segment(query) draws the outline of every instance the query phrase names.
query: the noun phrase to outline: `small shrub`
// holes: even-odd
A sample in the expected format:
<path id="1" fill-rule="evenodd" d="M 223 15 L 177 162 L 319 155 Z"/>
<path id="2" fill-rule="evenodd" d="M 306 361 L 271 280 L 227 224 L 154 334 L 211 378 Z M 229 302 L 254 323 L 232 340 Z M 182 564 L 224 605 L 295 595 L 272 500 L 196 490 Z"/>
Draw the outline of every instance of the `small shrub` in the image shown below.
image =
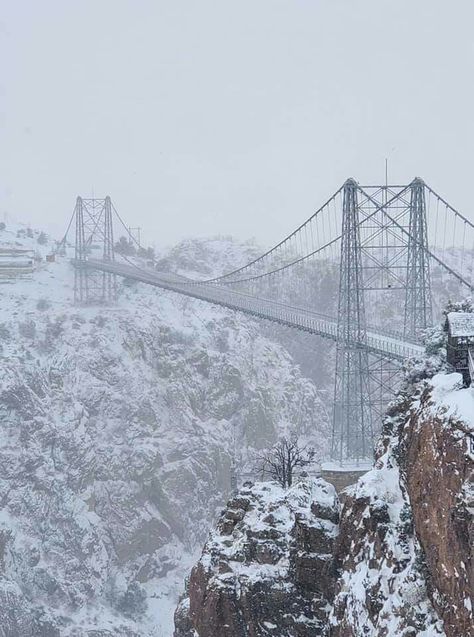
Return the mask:
<path id="1" fill-rule="evenodd" d="M 56 343 L 64 331 L 63 323 L 64 319 L 59 317 L 53 322 L 48 322 L 47 326 L 46 326 L 44 339 L 41 344 L 41 349 L 44 351 L 52 351 Z"/>
<path id="2" fill-rule="evenodd" d="M 474 304 L 472 298 L 468 296 L 460 301 L 455 301 L 449 300 L 443 312 L 446 317 L 448 313 L 453 312 L 461 312 L 474 313 Z"/>
<path id="3" fill-rule="evenodd" d="M 24 322 L 19 323 L 18 327 L 19 333 L 22 337 L 27 338 L 33 340 L 36 335 L 36 325 L 33 320 L 29 320 Z"/>
<path id="4" fill-rule="evenodd" d="M 0 341 L 6 341 L 10 340 L 11 336 L 10 332 L 4 323 L 0 324 Z"/>
<path id="5" fill-rule="evenodd" d="M 421 577 L 427 585 L 430 583 L 431 577 L 429 569 L 426 562 L 426 558 L 423 550 L 420 546 L 415 549 L 415 558 L 413 566 L 415 572 L 421 576 Z"/>
<path id="6" fill-rule="evenodd" d="M 433 327 L 425 331 L 424 338 L 425 347 L 427 355 L 439 355 L 445 357 L 445 353 L 444 349 L 446 345 L 447 336 L 445 331 L 440 327 Z"/>
<path id="7" fill-rule="evenodd" d="M 400 531 L 407 536 L 411 536 L 413 533 L 413 517 L 409 503 L 405 503 L 402 508 L 400 512 Z"/>
<path id="8" fill-rule="evenodd" d="M 114 247 L 116 252 L 122 255 L 127 255 L 131 256 L 135 255 L 137 251 L 134 245 L 131 240 L 124 236 L 121 236 L 117 242 L 116 242 Z"/>
<path id="9" fill-rule="evenodd" d="M 106 318 L 102 315 L 98 315 L 93 319 L 90 321 L 98 327 L 101 328 L 106 324 Z"/>
<path id="10" fill-rule="evenodd" d="M 132 582 L 128 587 L 125 593 L 122 594 L 119 598 L 117 606 L 118 610 L 128 617 L 135 620 L 139 618 L 145 614 L 147 609 L 146 594 L 145 590 L 136 582 Z"/>
<path id="11" fill-rule="evenodd" d="M 50 308 L 51 306 L 50 302 L 46 299 L 44 298 L 40 298 L 42 299 L 39 299 L 36 305 L 36 309 L 40 311 L 44 311 Z"/>

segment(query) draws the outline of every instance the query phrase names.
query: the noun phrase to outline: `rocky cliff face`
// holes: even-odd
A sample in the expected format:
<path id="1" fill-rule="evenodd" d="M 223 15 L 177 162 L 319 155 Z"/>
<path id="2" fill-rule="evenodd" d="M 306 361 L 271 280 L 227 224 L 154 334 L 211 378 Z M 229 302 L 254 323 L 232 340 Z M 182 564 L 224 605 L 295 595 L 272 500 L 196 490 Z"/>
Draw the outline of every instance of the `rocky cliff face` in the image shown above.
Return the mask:
<path id="1" fill-rule="evenodd" d="M 384 434 L 378 447 L 375 468 L 360 480 L 350 493 L 344 508 L 336 555 L 340 574 L 331 619 L 332 634 L 336 637 L 366 635 L 445 635 L 449 637 L 471 637 L 474 633 L 472 606 L 474 593 L 473 491 L 474 459 L 471 450 L 474 420 L 474 392 L 463 388 L 459 374 L 437 374 L 432 380 L 419 382 L 391 408 L 384 426 Z"/>
<path id="2" fill-rule="evenodd" d="M 322 635 L 326 625 L 328 601 L 332 593 L 334 578 L 332 554 L 339 516 L 339 505 L 334 488 L 323 480 L 306 478 L 287 491 L 272 483 L 248 483 L 227 505 L 218 522 L 217 527 L 205 547 L 201 559 L 191 572 L 188 593 L 177 610 L 175 637 L 192 637 L 197 633 L 201 637 L 257 637 L 261 635 L 306 637 Z"/>
<path id="3" fill-rule="evenodd" d="M 474 591 L 473 493 L 474 463 L 472 444 L 474 425 L 474 391 L 460 388 L 459 374 L 439 374 L 430 380 L 422 380 L 410 385 L 387 414 L 374 468 L 346 491 L 336 537 L 325 544 L 324 567 L 318 555 L 323 547 L 306 549 L 312 556 L 304 573 L 304 596 L 300 594 L 301 579 L 296 568 L 287 568 L 284 580 L 294 593 L 302 629 L 286 622 L 291 612 L 280 614 L 281 605 L 290 608 L 288 599 L 279 593 L 280 576 L 269 570 L 259 581 L 259 596 L 252 593 L 256 583 L 248 584 L 247 573 L 258 573 L 261 565 L 256 550 L 240 555 L 241 547 L 253 543 L 262 528 L 262 518 L 253 513 L 255 507 L 264 516 L 273 505 L 291 518 L 293 495 L 279 492 L 270 508 L 268 499 L 274 491 L 268 490 L 264 507 L 259 502 L 262 485 L 249 489 L 229 504 L 191 576 L 188 593 L 176 613 L 176 637 L 207 637 L 211 635 L 272 635 L 279 637 L 290 635 L 329 635 L 333 637 L 472 637 L 474 630 L 472 607 Z M 298 534 L 289 530 L 290 541 L 276 554 L 290 565 L 297 548 Z M 327 520 L 336 521 L 337 502 L 331 490 L 332 505 L 325 508 Z M 251 631 L 246 633 L 235 623 L 244 619 Z M 318 492 L 310 511 L 318 515 Z M 265 622 L 269 612 L 276 618 L 269 627 Z M 320 611 L 315 625 L 314 603 Z M 220 632 L 232 625 L 235 632 Z"/>
<path id="4" fill-rule="evenodd" d="M 412 507 L 414 526 L 425 558 L 430 596 L 436 609 L 443 620 L 446 636 L 451 637 L 461 634 L 468 636 L 474 635 L 473 607 L 474 597 L 474 390 L 461 388 L 461 379 L 456 373 L 446 377 L 440 376 L 434 379 L 432 385 L 421 392 L 419 404 L 412 414 L 401 435 L 401 470 Z"/>

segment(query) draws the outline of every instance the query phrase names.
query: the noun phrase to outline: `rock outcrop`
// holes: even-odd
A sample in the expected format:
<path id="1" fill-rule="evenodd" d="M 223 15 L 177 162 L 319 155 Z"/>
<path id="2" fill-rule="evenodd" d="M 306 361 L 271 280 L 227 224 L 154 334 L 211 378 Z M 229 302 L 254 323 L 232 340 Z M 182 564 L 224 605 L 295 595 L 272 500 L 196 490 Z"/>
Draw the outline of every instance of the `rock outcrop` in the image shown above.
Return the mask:
<path id="1" fill-rule="evenodd" d="M 474 637 L 473 601 L 474 591 L 474 457 L 472 444 L 474 425 L 474 390 L 461 388 L 459 374 L 440 374 L 409 386 L 387 413 L 374 467 L 344 492 L 344 504 L 337 527 L 339 505 L 334 489 L 323 481 L 301 483 L 287 493 L 263 483 L 246 489 L 230 501 L 191 575 L 187 594 L 175 614 L 175 637 L 305 636 L 362 637 Z"/>
<path id="2" fill-rule="evenodd" d="M 339 504 L 334 488 L 321 479 L 304 478 L 287 491 L 272 483 L 247 484 L 227 505 L 197 564 L 192 570 L 187 593 L 177 610 L 175 617 L 175 637 L 193 637 L 196 633 L 201 637 L 257 637 L 261 635 L 307 637 L 323 635 L 327 621 L 328 603 L 334 586 L 333 547 L 337 533 L 339 517 Z"/>

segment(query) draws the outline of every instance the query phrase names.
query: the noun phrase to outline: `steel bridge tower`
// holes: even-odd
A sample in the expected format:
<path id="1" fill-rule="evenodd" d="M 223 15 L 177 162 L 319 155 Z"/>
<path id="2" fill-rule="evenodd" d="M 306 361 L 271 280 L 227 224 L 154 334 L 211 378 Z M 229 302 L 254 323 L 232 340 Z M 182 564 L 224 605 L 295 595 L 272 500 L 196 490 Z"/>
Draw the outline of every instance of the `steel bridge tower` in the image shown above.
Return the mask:
<path id="1" fill-rule="evenodd" d="M 75 211 L 76 234 L 75 243 L 75 274 L 74 299 L 76 303 L 87 304 L 105 304 L 114 301 L 116 297 L 116 286 L 115 275 L 85 267 L 86 260 L 95 258 L 110 262 L 115 261 L 111 200 L 108 196 L 103 199 L 85 199 L 77 196 Z"/>
<path id="2" fill-rule="evenodd" d="M 406 294 L 405 301 L 404 334 L 406 338 L 419 339 L 421 330 L 433 325 L 430 268 L 428 249 L 428 236 L 426 210 L 425 187 L 423 180 L 416 178 L 411 185 L 408 247 L 407 254 Z"/>
<path id="3" fill-rule="evenodd" d="M 352 178 L 344 183 L 340 271 L 338 321 L 332 443 L 331 456 L 336 462 L 366 460 L 372 458 L 373 446 L 372 417 L 369 390 L 369 361 L 366 346 L 367 340 L 364 297 L 358 199 L 358 185 Z"/>

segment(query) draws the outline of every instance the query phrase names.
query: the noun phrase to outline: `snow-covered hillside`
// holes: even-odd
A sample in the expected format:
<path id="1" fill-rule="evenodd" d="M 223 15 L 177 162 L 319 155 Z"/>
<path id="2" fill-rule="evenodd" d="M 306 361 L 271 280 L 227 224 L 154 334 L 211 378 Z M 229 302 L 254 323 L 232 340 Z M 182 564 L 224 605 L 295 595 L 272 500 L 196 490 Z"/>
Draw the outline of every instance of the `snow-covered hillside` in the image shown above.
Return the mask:
<path id="1" fill-rule="evenodd" d="M 259 256 L 263 249 L 252 240 L 242 243 L 233 241 L 232 237 L 224 236 L 219 236 L 211 238 L 187 239 L 165 251 L 158 262 L 159 270 L 167 270 L 193 278 L 203 279 L 221 275 L 227 273 Z"/>
<path id="2" fill-rule="evenodd" d="M 51 244 L 38 244 L 38 233 L 28 236 L 16 227 L 0 231 L 0 243 L 15 242 L 36 249 L 42 257 L 31 277 L 1 284 L 0 325 L 1 364 L 0 373 L 0 621 L 9 635 L 75 636 L 112 634 L 169 637 L 172 632 L 172 614 L 183 578 L 229 490 L 229 472 L 234 435 L 243 464 L 255 449 L 270 445 L 279 433 L 294 427 L 322 451 L 328 439 L 328 424 L 315 387 L 301 373 L 284 348 L 263 335 L 259 324 L 227 311 L 138 284 L 121 282 L 119 301 L 111 307 L 73 307 L 73 270 L 65 256 L 49 264 L 43 258 L 51 251 Z M 188 260 L 193 252 L 188 243 L 184 258 L 188 271 L 203 272 L 206 251 L 195 248 L 200 257 L 195 266 Z M 211 263 L 216 255 L 208 249 Z"/>

